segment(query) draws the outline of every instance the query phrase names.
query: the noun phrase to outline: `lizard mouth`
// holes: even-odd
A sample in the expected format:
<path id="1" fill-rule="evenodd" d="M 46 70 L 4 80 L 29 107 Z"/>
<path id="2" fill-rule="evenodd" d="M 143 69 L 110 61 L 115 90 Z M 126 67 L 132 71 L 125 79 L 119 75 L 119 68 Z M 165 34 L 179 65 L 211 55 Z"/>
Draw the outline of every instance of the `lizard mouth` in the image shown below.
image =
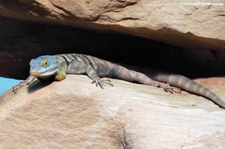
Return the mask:
<path id="1" fill-rule="evenodd" d="M 58 68 L 57 67 L 53 67 L 53 68 L 40 72 L 36 71 L 38 70 L 32 71 L 31 70 L 30 74 L 36 77 L 49 76 L 56 74 L 56 73 L 58 70 Z"/>
<path id="2" fill-rule="evenodd" d="M 37 77 L 39 75 L 38 71 L 34 71 L 30 72 L 31 75 Z"/>

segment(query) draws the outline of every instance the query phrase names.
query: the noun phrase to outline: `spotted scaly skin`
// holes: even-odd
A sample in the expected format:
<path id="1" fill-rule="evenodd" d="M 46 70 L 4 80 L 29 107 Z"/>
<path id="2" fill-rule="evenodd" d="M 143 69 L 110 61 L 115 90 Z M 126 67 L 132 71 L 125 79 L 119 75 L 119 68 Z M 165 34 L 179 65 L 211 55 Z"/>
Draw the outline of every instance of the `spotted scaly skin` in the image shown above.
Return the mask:
<path id="1" fill-rule="evenodd" d="M 97 58 L 92 56 L 81 54 L 77 54 L 72 54 L 47 55 L 45 55 L 31 60 L 30 65 L 30 77 L 22 83 L 25 84 L 29 84 L 34 77 L 39 79 L 46 80 L 53 77 L 56 81 L 60 81 L 66 78 L 66 74 L 86 74 L 97 86 L 99 85 L 102 89 L 104 85 L 112 85 L 109 79 L 100 79 L 103 77 L 109 77 L 123 80 L 131 82 L 135 82 L 162 88 L 166 91 L 173 93 L 175 91 L 179 92 L 179 88 L 184 90 L 207 98 L 212 101 L 220 107 L 225 109 L 225 102 L 220 99 L 217 95 L 210 90 L 193 81 L 188 78 L 181 75 L 158 72 L 152 70 L 150 74 L 147 75 L 143 73 L 135 71 L 114 63 Z"/>

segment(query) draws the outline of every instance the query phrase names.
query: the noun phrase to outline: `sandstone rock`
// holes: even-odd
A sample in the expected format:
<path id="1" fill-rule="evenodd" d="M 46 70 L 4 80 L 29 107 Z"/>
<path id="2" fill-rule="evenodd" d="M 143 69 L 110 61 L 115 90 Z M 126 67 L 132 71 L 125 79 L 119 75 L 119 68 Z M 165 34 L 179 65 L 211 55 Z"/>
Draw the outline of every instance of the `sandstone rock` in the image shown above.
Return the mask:
<path id="1" fill-rule="evenodd" d="M 16 1 L 0 1 L 0 7 L 1 15 L 4 16 L 36 21 L 52 22 L 77 26 L 93 28 L 103 30 L 112 30 L 140 36 L 156 40 L 186 48 L 211 50 L 212 49 L 216 51 L 225 49 L 225 32 L 224 28 L 225 22 L 225 0 L 217 1 L 210 5 L 198 4 L 200 5 L 195 5 L 196 1 L 190 2 L 175 0 L 167 0 L 163 2 L 159 1 L 141 0 L 120 0 L 116 1 L 112 0 L 53 0 L 41 0 L 29 1 L 20 0 Z"/>
<path id="2" fill-rule="evenodd" d="M 30 59 L 45 54 L 70 53 L 74 52 L 90 54 L 108 60 L 135 65 L 141 65 L 163 69 L 193 77 L 213 76 L 224 75 L 225 71 L 224 67 L 225 59 L 225 33 L 224 26 L 225 22 L 224 13 L 224 6 L 194 6 L 182 1 L 169 1 L 160 2 L 145 0 L 122 0 L 114 1 L 110 0 L 104 1 L 96 0 L 92 1 L 58 0 L 40 0 L 30 1 L 18 0 L 16 1 L 1 1 L 0 6 L 1 16 L 6 16 L 7 18 L 0 17 L 0 26 L 1 30 L 0 37 L 0 47 L 2 52 L 0 54 L 0 65 L 1 69 L 0 76 L 24 79 L 28 76 L 29 63 Z M 104 32 L 98 32 L 104 30 L 117 31 L 117 32 L 141 36 L 147 39 L 143 39 L 122 35 L 116 35 L 112 33 Z M 75 26 L 85 28 L 99 29 L 96 31 L 92 31 L 76 29 L 65 25 Z M 21 20 L 27 20 L 35 22 L 33 23 L 25 22 Z M 224 5 L 224 0 L 218 2 Z M 13 19 L 8 18 L 16 18 L 20 20 Z M 129 49 L 129 55 L 126 53 Z M 61 26 L 57 25 L 52 24 L 61 24 Z M 14 68 L 9 70 L 8 68 Z"/>
<path id="3" fill-rule="evenodd" d="M 68 75 L 66 79 L 59 82 L 45 83 L 37 81 L 27 87 L 22 88 L 15 96 L 10 90 L 0 97 L 0 111 L 1 115 L 0 120 L 0 140 L 1 148 L 55 148 L 144 148 L 182 148 L 186 149 L 197 148 L 209 149 L 214 148 L 220 149 L 224 148 L 225 126 L 225 111 L 219 108 L 207 99 L 197 96 L 182 92 L 182 94 L 170 94 L 165 92 L 160 89 L 149 86 L 130 83 L 113 79 L 111 80 L 115 87 L 105 87 L 103 90 L 94 86 L 89 78 L 85 76 L 72 76 Z M 224 89 L 225 89 L 224 82 L 225 78 L 214 78 L 206 80 L 196 80 L 200 83 L 210 88 L 214 91 L 223 99 L 225 98 Z"/>

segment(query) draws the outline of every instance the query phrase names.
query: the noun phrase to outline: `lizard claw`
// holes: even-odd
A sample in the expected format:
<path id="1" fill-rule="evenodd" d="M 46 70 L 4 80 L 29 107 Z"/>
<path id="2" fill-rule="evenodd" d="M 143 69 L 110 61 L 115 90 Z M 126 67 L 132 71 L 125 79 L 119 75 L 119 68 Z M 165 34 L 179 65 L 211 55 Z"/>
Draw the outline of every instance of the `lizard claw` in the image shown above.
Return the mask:
<path id="1" fill-rule="evenodd" d="M 173 86 L 174 92 L 181 94 L 182 90 L 182 89 L 174 87 Z"/>
<path id="2" fill-rule="evenodd" d="M 103 86 L 106 85 L 113 87 L 113 83 L 112 85 L 111 80 L 107 79 L 100 79 L 93 81 L 92 84 L 95 83 L 97 88 L 98 84 L 103 90 Z"/>
<path id="3" fill-rule="evenodd" d="M 20 82 L 20 83 L 12 87 L 12 91 L 15 95 L 17 92 L 17 91 L 23 87 L 25 82 L 23 81 Z"/>
<path id="4" fill-rule="evenodd" d="M 29 85 L 35 78 L 35 77 L 30 75 L 26 80 L 22 81 L 18 84 L 12 87 L 12 91 L 15 95 L 17 92 L 17 91 L 26 85 Z"/>
<path id="5" fill-rule="evenodd" d="M 177 93 L 181 93 L 183 91 L 179 88 L 170 86 L 169 84 L 166 84 L 165 88 L 164 86 L 164 91 L 169 92 L 172 94 L 175 92 Z"/>

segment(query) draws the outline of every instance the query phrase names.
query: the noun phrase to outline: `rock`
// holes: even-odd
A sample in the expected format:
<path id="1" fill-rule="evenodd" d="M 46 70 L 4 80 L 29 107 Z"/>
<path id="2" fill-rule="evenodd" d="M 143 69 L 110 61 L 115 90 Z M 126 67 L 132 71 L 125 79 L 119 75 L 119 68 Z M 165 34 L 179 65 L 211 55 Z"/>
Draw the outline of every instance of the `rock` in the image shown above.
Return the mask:
<path id="1" fill-rule="evenodd" d="M 208 149 L 215 148 L 220 149 L 224 148 L 225 126 L 225 111 L 219 108 L 212 102 L 204 98 L 184 92 L 181 94 L 169 94 L 160 89 L 145 85 L 136 84 L 112 79 L 113 87 L 105 87 L 103 90 L 93 85 L 88 77 L 84 76 L 68 75 L 65 80 L 58 82 L 49 82 L 49 83 L 37 81 L 33 83 L 28 87 L 22 88 L 18 93 L 14 95 L 11 90 L 0 97 L 0 111 L 1 115 L 0 120 L 0 143 L 2 148 L 95 148 L 144 148 L 183 148 L 187 149 L 192 148 L 201 148 Z M 224 87 L 224 83 L 225 78 L 213 78 L 211 79 L 201 79 L 196 81 L 212 89 L 223 99 L 225 98 Z"/>
<path id="2" fill-rule="evenodd" d="M 1 48 L 0 57 L 0 69 L 1 67 L 0 76 L 3 77 L 7 77 L 19 79 L 26 79 L 29 74 L 29 63 L 31 59 L 41 55 L 47 55 L 63 53 L 84 53 L 114 62 L 137 66 L 143 66 L 185 75 L 189 77 L 198 77 L 198 78 L 224 75 L 225 73 L 224 65 L 225 61 L 225 50 L 216 51 L 213 49 L 207 50 L 207 48 L 203 50 L 190 48 L 190 49 L 173 46 L 152 40 L 121 34 L 110 32 L 102 32 L 90 30 L 80 29 L 63 25 L 43 24 L 2 17 L 0 17 L 0 50 Z"/>
<path id="3" fill-rule="evenodd" d="M 209 5 L 203 2 L 197 5 L 193 2 L 185 2 L 177 0 L 173 1 L 169 0 L 163 2 L 146 0 L 120 0 L 116 1 L 110 0 L 64 0 L 48 0 L 44 1 L 42 0 L 28 1 L 21 0 L 17 1 L 0 1 L 0 7 L 1 15 L 4 16 L 35 21 L 35 22 L 42 21 L 46 22 L 57 23 L 103 30 L 112 30 L 140 36 L 185 48 L 208 50 L 216 51 L 225 49 L 225 32 L 224 28 L 225 20 L 225 9 L 224 11 L 225 0 L 213 3 Z"/>
<path id="4" fill-rule="evenodd" d="M 0 76 L 21 79 L 25 79 L 28 75 L 29 63 L 30 59 L 46 54 L 71 53 L 75 52 L 88 54 L 115 62 L 152 67 L 186 75 L 190 77 L 200 77 L 225 75 L 224 65 L 225 61 L 225 33 L 224 26 L 225 22 L 224 11 L 224 6 L 218 6 L 221 4 L 225 4 L 224 0 L 217 3 L 211 6 L 203 6 L 204 3 L 196 5 L 187 2 L 173 1 L 160 2 L 145 0 L 120 0 L 116 1 L 108 0 L 94 0 L 90 1 L 64 0 L 40 0 L 30 1 L 19 0 L 15 1 L 0 1 L 0 17 L 0 25 L 1 30 L 0 37 L 0 47 L 2 52 L 0 54 Z M 114 31 L 127 34 L 127 35 L 116 34 L 108 31 Z M 136 37 L 145 37 L 145 39 Z M 86 29 L 94 29 L 92 31 Z M 8 68 L 14 68 L 9 70 Z"/>

